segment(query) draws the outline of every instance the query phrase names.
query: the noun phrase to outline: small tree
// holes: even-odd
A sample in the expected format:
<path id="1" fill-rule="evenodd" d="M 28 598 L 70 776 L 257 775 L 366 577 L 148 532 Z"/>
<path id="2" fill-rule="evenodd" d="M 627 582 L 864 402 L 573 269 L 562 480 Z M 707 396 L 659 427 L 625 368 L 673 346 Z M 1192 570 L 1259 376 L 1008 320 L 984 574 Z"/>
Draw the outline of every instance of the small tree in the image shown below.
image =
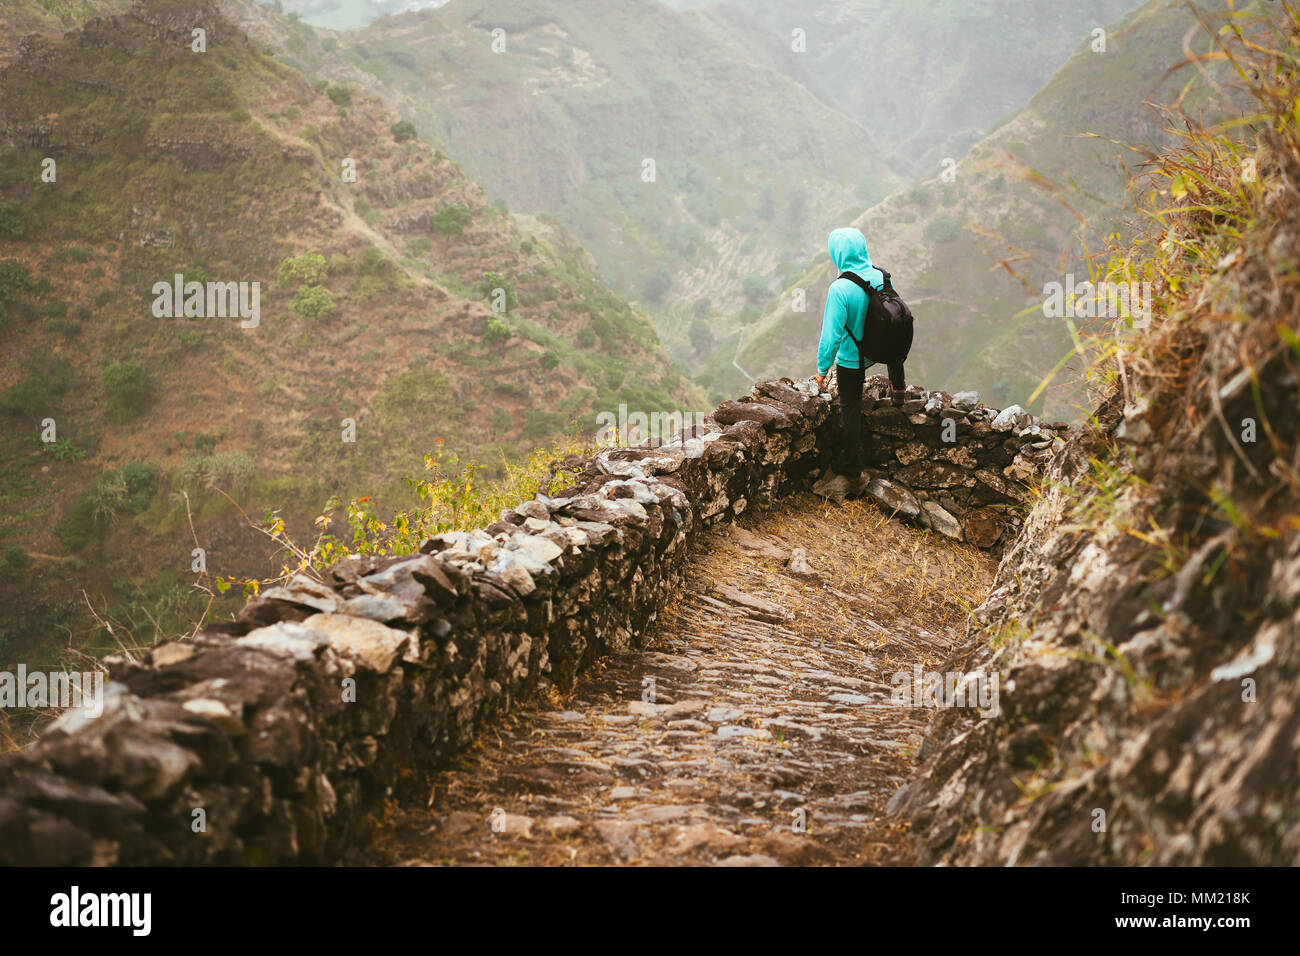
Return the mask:
<path id="1" fill-rule="evenodd" d="M 499 319 L 493 318 L 488 321 L 484 335 L 485 343 L 490 346 L 502 344 L 508 341 L 512 334 L 509 326 Z"/>
<path id="2" fill-rule="evenodd" d="M 328 272 L 328 266 L 325 258 L 321 253 L 307 252 L 300 255 L 285 258 L 278 267 L 277 280 L 283 285 L 318 285 L 324 282 Z"/>
<path id="3" fill-rule="evenodd" d="M 392 127 L 392 134 L 397 142 L 406 142 L 415 139 L 417 134 L 414 126 L 410 121 L 402 120 Z"/>
<path id="4" fill-rule="evenodd" d="M 291 301 L 291 307 L 297 315 L 307 318 L 317 318 L 333 312 L 335 308 L 335 302 L 332 295 L 323 285 L 307 285 L 300 288 Z"/>
<path id="5" fill-rule="evenodd" d="M 463 204 L 454 204 L 439 210 L 433 217 L 432 227 L 434 232 L 442 235 L 461 234 L 466 226 L 472 221 L 472 213 L 469 207 Z"/>

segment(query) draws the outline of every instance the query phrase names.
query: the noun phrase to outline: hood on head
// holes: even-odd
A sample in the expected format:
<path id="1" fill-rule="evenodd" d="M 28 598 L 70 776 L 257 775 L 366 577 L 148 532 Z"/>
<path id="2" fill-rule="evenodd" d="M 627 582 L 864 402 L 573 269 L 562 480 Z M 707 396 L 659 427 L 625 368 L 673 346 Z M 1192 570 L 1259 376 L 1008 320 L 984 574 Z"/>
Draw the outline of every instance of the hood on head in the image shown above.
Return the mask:
<path id="1" fill-rule="evenodd" d="M 834 230 L 830 235 L 828 241 L 828 251 L 833 262 L 840 272 L 851 271 L 859 273 L 872 268 L 865 237 L 858 228 L 846 227 Z"/>

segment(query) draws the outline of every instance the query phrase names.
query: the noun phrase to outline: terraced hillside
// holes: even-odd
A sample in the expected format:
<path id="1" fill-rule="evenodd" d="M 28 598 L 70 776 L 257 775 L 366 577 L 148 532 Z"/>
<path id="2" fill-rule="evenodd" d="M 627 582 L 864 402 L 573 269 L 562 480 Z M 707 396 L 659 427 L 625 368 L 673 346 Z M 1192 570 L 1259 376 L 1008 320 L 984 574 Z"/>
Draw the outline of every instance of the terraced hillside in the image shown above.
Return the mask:
<path id="1" fill-rule="evenodd" d="M 429 140 L 445 146 L 484 187 L 516 208 L 548 215 L 572 230 L 595 257 L 613 287 L 645 307 L 678 360 L 692 363 L 711 342 L 738 329 L 822 239 L 823 223 L 850 215 L 904 185 L 862 125 L 823 102 L 775 66 L 731 45 L 715 24 L 643 0 L 529 0 L 481 0 L 375 20 L 367 29 L 338 34 L 295 23 L 243 0 L 224 0 L 228 10 L 286 60 L 316 75 L 371 90 L 401 110 Z"/>
<path id="2" fill-rule="evenodd" d="M 337 86 L 312 83 L 272 57 L 205 0 L 138 0 L 125 15 L 95 19 L 69 34 L 31 36 L 0 75 L 0 300 L 5 364 L 0 370 L 0 456 L 4 469 L 4 639 L 9 651 L 81 629 L 87 602 L 63 583 L 84 583 L 93 606 L 119 620 L 129 615 L 149 633 L 185 625 L 197 611 L 191 550 L 201 543 L 212 573 L 264 573 L 266 549 L 225 495 L 256 517 L 275 507 L 293 522 L 312 518 L 330 495 L 378 497 L 380 508 L 408 500 L 405 476 L 422 474 L 422 455 L 433 450 L 500 464 L 579 420 L 593 433 L 598 410 L 693 408 L 695 394 L 668 362 L 650 323 L 598 280 L 588 255 L 563 228 L 509 215 L 440 151 L 431 149 L 374 100 Z M 247 306 L 257 283 L 257 317 L 208 317 L 204 295 L 190 314 L 167 318 L 156 286 L 172 289 L 179 274 L 185 283 L 242 283 Z"/>

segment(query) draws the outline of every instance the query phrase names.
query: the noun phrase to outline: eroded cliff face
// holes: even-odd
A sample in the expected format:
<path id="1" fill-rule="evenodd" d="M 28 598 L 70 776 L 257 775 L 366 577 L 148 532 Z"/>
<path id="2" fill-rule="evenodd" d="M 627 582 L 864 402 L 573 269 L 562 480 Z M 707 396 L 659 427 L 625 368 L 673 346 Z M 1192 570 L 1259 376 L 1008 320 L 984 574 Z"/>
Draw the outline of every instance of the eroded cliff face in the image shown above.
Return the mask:
<path id="1" fill-rule="evenodd" d="M 1128 364 L 1095 414 L 1095 426 L 1073 437 L 1053 459 L 1021 535 L 1003 556 L 994 586 L 970 626 L 967 643 L 945 665 L 948 671 L 999 673 L 1002 689 L 998 717 L 971 720 L 960 711 L 942 711 L 922 749 L 922 776 L 896 795 L 890 806 L 909 820 L 924 862 L 960 864 L 1300 864 L 1300 552 L 1297 358 L 1293 293 L 1281 279 L 1294 263 L 1294 198 L 1274 187 L 1258 197 L 1260 224 L 1234 251 L 1220 249 L 1197 260 L 1219 264 L 1204 281 L 1187 282 L 1154 332 L 1127 343 Z M 1274 185 L 1295 173 L 1290 158 L 1268 172 Z M 1204 220 L 1202 233 L 1218 244 L 1214 221 Z"/>

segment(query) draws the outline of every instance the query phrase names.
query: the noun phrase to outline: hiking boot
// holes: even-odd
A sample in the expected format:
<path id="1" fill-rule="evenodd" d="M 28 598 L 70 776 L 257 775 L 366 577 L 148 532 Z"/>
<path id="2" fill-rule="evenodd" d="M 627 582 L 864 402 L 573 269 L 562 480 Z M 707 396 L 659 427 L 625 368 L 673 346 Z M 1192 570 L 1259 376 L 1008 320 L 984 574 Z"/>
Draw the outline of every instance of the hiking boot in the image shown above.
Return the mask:
<path id="1" fill-rule="evenodd" d="M 812 490 L 814 494 L 831 501 L 843 502 L 852 487 L 852 481 L 848 477 L 829 471 L 826 475 L 813 486 Z"/>

